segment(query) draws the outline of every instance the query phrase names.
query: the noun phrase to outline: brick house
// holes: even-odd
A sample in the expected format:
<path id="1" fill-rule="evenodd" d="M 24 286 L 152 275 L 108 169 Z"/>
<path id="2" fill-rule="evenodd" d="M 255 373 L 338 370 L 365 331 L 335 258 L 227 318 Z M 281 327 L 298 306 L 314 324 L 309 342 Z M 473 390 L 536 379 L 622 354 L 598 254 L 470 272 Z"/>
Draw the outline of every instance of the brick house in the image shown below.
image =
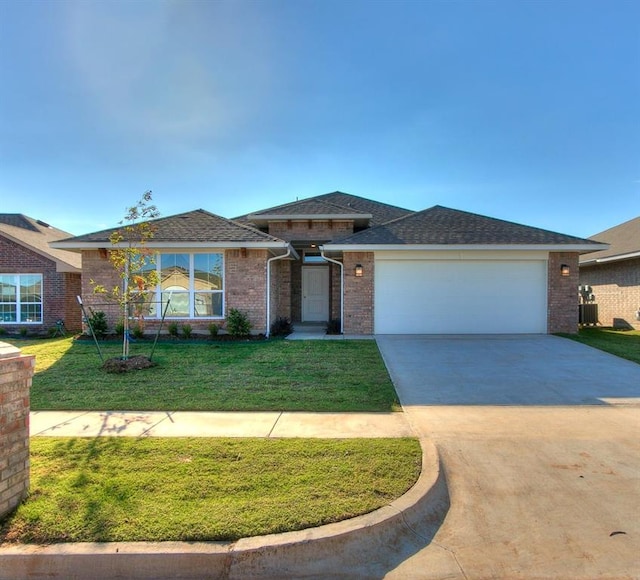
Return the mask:
<path id="1" fill-rule="evenodd" d="M 576 297 L 579 252 L 607 247 L 600 243 L 437 206 L 418 212 L 339 192 L 334 192 L 242 215 L 231 220 L 200 210 L 154 220 L 156 232 L 148 247 L 158 252 L 156 264 L 161 281 L 155 293 L 155 303 L 164 305 L 171 294 L 167 318 L 189 323 L 195 330 L 204 330 L 213 322 L 222 322 L 232 307 L 247 313 L 255 331 L 268 333 L 271 323 L 280 316 L 298 322 L 322 324 L 337 319 L 346 334 L 401 333 L 519 333 L 576 332 L 578 320 Z M 96 302 L 88 279 L 107 285 L 118 282 L 108 260 L 110 229 L 55 242 L 54 247 L 82 252 L 84 269 L 83 296 L 86 303 Z M 162 308 L 154 307 L 145 322 L 156 325 Z M 113 323 L 118 313 L 109 312 Z"/>
<path id="2" fill-rule="evenodd" d="M 0 327 L 11 333 L 25 330 L 30 333 L 43 333 L 55 327 L 57 321 L 62 320 L 69 331 L 81 330 L 81 314 L 76 299 L 81 290 L 81 257 L 78 253 L 62 249 L 51 248 L 48 243 L 65 238 L 69 238 L 70 234 L 42 222 L 20 214 L 0 214 Z"/>
<path id="3" fill-rule="evenodd" d="M 640 329 L 640 216 L 595 235 L 589 239 L 609 244 L 609 248 L 585 254 L 579 257 L 580 285 L 590 286 L 598 308 L 598 322 L 605 326 Z"/>

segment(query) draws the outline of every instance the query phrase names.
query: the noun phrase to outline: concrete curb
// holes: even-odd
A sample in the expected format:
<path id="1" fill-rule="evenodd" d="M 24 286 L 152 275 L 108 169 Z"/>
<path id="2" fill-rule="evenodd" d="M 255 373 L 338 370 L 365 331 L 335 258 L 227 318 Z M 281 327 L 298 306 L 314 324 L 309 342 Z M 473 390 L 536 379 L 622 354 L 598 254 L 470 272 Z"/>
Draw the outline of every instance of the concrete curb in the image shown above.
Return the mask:
<path id="1" fill-rule="evenodd" d="M 446 482 L 434 443 L 422 438 L 422 471 L 416 484 L 405 494 L 390 504 L 371 513 L 345 521 L 300 531 L 242 539 L 232 543 L 217 542 L 201 543 L 161 542 L 60 544 L 47 546 L 8 546 L 0 548 L 0 580 L 13 580 L 24 578 L 63 578 L 71 580 L 90 578 L 97 580 L 119 578 L 154 579 L 170 579 L 323 578 L 339 576 L 343 578 L 379 578 L 429 543 L 442 523 L 450 505 Z"/>

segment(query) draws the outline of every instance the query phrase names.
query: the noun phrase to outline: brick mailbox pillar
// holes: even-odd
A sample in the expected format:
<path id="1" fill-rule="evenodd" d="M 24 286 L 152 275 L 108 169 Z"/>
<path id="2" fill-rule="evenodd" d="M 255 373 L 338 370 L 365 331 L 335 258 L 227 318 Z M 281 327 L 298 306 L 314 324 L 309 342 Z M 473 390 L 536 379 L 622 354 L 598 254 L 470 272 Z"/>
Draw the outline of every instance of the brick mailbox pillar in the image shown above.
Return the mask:
<path id="1" fill-rule="evenodd" d="M 29 427 L 30 391 L 35 363 L 35 357 L 22 355 L 20 350 L 8 344 L 0 342 L 0 518 L 15 509 L 27 494 L 29 486 Z"/>

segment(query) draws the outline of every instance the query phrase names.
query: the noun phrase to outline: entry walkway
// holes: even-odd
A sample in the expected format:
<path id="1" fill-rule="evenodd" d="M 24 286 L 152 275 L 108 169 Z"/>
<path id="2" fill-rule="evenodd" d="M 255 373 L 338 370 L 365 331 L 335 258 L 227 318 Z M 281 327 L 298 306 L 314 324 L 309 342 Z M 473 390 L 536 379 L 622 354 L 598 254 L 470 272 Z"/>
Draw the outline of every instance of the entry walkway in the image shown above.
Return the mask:
<path id="1" fill-rule="evenodd" d="M 30 436 L 59 436 L 86 437 L 109 436 L 152 437 L 257 437 L 264 438 L 307 437 L 311 438 L 408 437 L 415 436 L 404 413 L 316 413 L 294 412 L 132 412 L 110 411 L 97 412 L 75 411 L 37 411 L 30 414 Z"/>

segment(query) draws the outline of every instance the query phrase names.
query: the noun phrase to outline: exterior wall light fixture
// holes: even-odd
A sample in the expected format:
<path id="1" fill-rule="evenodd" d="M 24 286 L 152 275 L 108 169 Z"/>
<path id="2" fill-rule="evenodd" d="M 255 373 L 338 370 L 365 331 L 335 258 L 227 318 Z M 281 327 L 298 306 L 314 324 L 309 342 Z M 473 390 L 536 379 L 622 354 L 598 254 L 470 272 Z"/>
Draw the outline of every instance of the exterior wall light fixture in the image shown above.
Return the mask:
<path id="1" fill-rule="evenodd" d="M 356 277 L 362 277 L 363 275 L 363 266 L 360 264 L 356 264 L 354 272 Z"/>
<path id="2" fill-rule="evenodd" d="M 570 276 L 570 269 L 569 265 L 565 264 L 562 264 L 560 268 L 561 276 L 566 277 Z"/>

